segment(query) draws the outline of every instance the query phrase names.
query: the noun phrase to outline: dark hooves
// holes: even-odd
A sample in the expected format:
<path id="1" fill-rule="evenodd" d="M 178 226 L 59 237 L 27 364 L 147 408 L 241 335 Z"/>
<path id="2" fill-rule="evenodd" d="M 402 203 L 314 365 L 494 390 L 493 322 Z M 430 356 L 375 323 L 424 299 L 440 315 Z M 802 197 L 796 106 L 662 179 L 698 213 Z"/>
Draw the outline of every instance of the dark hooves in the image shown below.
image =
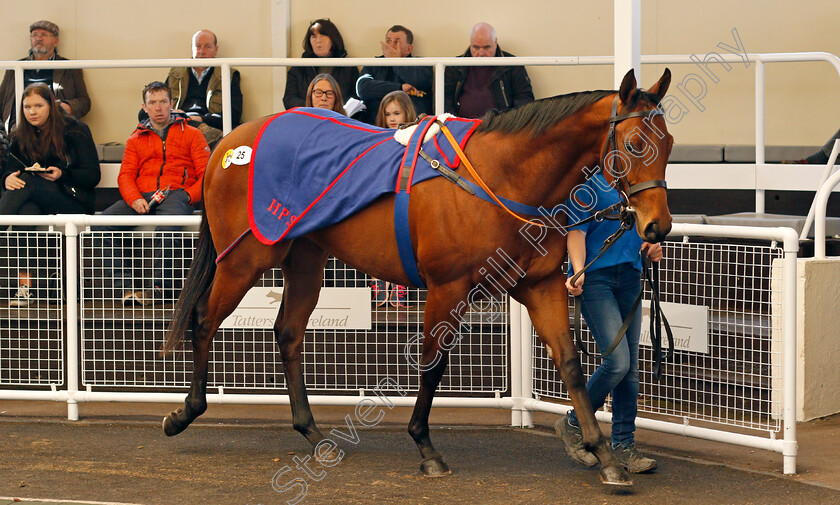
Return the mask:
<path id="1" fill-rule="evenodd" d="M 168 436 L 174 436 L 184 431 L 190 423 L 178 420 L 177 417 L 184 414 L 182 408 L 172 412 L 163 419 L 162 425 L 164 433 Z"/>
<path id="2" fill-rule="evenodd" d="M 424 477 L 430 478 L 443 477 L 450 475 L 451 471 L 448 466 L 443 460 L 442 457 L 435 457 L 423 461 L 420 467 Z"/>
<path id="3" fill-rule="evenodd" d="M 601 480 L 605 485 L 629 488 L 633 486 L 633 482 L 629 474 L 624 469 L 621 465 L 613 466 L 602 467 L 600 471 L 600 476 Z"/>

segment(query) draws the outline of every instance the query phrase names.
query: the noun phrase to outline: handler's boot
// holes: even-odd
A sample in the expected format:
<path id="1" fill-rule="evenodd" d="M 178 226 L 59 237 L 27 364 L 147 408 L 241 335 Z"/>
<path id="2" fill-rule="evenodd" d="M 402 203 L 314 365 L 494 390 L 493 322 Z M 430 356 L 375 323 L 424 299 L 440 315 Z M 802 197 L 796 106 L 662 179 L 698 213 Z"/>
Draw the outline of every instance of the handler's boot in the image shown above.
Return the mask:
<path id="1" fill-rule="evenodd" d="M 657 468 L 657 464 L 656 460 L 641 455 L 633 442 L 627 446 L 619 445 L 613 447 L 612 451 L 614 455 L 629 473 L 640 473 L 651 472 Z"/>
<path id="2" fill-rule="evenodd" d="M 580 427 L 571 424 L 568 416 L 562 416 L 555 424 L 555 430 L 559 437 L 563 440 L 567 453 L 571 459 L 578 463 L 587 467 L 592 467 L 599 463 L 595 455 L 585 449 L 583 444 L 581 431 Z"/>

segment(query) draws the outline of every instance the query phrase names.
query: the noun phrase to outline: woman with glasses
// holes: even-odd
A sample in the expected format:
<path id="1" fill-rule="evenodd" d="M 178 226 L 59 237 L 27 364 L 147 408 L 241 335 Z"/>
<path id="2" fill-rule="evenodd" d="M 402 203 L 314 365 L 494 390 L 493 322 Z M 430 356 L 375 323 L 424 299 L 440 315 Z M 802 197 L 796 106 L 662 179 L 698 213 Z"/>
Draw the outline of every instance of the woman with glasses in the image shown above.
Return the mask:
<path id="1" fill-rule="evenodd" d="M 319 74 L 310 82 L 306 95 L 305 106 L 331 110 L 346 116 L 346 112 L 343 106 L 342 93 L 338 84 L 334 78 L 328 74 Z"/>
<path id="2" fill-rule="evenodd" d="M 308 105 L 310 98 L 306 88 L 318 74 L 328 74 L 333 77 L 341 92 L 341 96 L 337 99 L 355 97 L 355 83 L 359 76 L 358 66 L 345 66 L 333 67 L 321 65 L 315 62 L 313 66 L 299 67 L 290 67 L 287 73 L 287 81 L 283 100 L 286 110 L 294 107 Z M 301 58 L 343 58 L 347 56 L 342 37 L 337 27 L 328 19 L 317 19 L 310 24 L 303 41 L 304 51 Z"/>

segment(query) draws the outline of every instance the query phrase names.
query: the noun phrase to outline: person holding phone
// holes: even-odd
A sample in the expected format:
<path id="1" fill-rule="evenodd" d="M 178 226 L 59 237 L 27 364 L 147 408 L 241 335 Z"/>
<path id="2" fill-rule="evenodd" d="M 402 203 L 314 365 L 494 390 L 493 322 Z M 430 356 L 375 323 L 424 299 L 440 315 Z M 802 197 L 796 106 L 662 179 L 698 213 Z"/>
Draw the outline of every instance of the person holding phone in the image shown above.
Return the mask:
<path id="1" fill-rule="evenodd" d="M 172 113 L 172 92 L 164 82 L 154 81 L 146 85 L 141 92 L 142 106 L 148 117 L 138 125 L 127 141 L 118 177 L 118 186 L 122 198 L 104 210 L 102 215 L 192 215 L 202 198 L 202 181 L 211 151 L 201 130 L 187 124 L 185 117 Z M 163 299 L 164 291 L 172 292 L 176 276 L 174 254 L 183 248 L 180 234 L 169 233 L 181 229 L 177 226 L 157 226 L 156 231 L 152 277 L 144 276 L 142 289 L 135 285 L 135 269 L 134 262 L 124 258 L 122 251 L 132 247 L 124 243 L 131 238 L 125 234 L 105 235 L 102 246 L 103 260 L 107 276 L 111 278 L 114 292 L 123 291 L 122 304 L 147 306 Z M 125 226 L 95 226 L 94 231 L 121 231 Z"/>
<path id="2" fill-rule="evenodd" d="M 34 83 L 24 88 L 19 115 L 26 120 L 18 122 L 11 134 L 8 156 L 2 175 L 4 191 L 0 200 L 0 214 L 23 215 L 68 214 L 92 213 L 94 209 L 94 189 L 99 182 L 101 174 L 97 151 L 89 129 L 85 124 L 64 113 L 50 88 L 45 83 Z M 28 306 L 32 298 L 30 268 L 26 266 L 19 270 L 19 288 L 9 305 L 20 307 Z M 10 244 L 14 252 L 16 244 Z M 12 252 L 11 257 L 20 256 Z"/>

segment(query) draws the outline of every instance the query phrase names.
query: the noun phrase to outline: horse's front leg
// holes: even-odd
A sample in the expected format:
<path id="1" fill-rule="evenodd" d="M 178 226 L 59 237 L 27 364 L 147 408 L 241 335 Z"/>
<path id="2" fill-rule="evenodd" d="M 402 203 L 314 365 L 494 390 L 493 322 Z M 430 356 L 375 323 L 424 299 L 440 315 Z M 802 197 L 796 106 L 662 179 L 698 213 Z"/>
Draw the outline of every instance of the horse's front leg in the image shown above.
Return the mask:
<path id="1" fill-rule="evenodd" d="M 569 325 L 567 292 L 562 278 L 554 277 L 515 294 L 515 298 L 527 308 L 535 329 L 549 356 L 555 364 L 568 391 L 581 429 L 584 447 L 596 456 L 601 465 L 600 477 L 605 484 L 623 486 L 632 486 L 632 481 L 629 475 L 611 452 L 596 420 L 585 386 L 585 381 L 578 353 L 573 341 Z"/>
<path id="2" fill-rule="evenodd" d="M 453 295 L 457 290 L 430 287 L 428 293 L 424 316 L 424 330 L 421 355 L 418 361 L 407 347 L 406 357 L 412 365 L 421 371 L 421 383 L 414 410 L 408 426 L 408 431 L 418 447 L 422 458 L 421 471 L 425 477 L 442 477 L 452 474 L 450 469 L 432 443 L 430 437 L 428 420 L 434 396 L 447 365 L 449 352 L 460 339 L 459 326 L 450 311 L 459 299 L 464 300 L 466 296 Z"/>

